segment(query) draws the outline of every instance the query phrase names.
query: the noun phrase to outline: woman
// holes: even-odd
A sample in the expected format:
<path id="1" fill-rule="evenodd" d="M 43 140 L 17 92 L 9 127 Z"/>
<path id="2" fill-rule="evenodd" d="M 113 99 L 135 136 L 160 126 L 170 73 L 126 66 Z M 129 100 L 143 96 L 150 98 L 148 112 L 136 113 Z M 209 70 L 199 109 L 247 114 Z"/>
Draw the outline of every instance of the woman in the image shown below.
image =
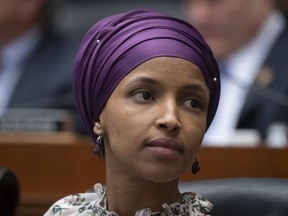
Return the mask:
<path id="1" fill-rule="evenodd" d="M 180 194 L 178 187 L 179 176 L 192 166 L 192 171 L 196 172 L 199 168 L 195 159 L 205 132 L 208 128 L 215 114 L 219 99 L 220 87 L 218 67 L 210 49 L 196 29 L 187 23 L 156 11 L 142 10 L 135 10 L 108 17 L 95 24 L 88 32 L 83 40 L 76 58 L 74 78 L 74 87 L 77 107 L 86 128 L 96 145 L 95 152 L 105 159 L 106 167 L 106 183 L 105 187 L 99 184 L 94 185 L 95 192 L 74 195 L 61 199 L 51 207 L 45 215 L 119 215 L 123 216 L 136 215 L 205 215 L 213 205 L 200 195 L 192 193 Z"/>

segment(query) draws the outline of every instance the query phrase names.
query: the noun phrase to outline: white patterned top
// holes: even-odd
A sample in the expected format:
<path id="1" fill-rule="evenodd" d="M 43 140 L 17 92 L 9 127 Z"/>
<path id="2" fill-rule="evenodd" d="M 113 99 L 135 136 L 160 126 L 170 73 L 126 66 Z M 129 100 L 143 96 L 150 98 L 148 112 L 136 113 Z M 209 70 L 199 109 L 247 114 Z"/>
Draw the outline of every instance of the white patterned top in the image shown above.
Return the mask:
<path id="1" fill-rule="evenodd" d="M 97 184 L 94 186 L 95 192 L 86 193 L 70 195 L 59 200 L 54 204 L 50 208 L 43 216 L 120 216 L 114 212 L 109 212 L 107 209 L 106 192 L 106 188 L 100 184 Z M 212 209 L 213 205 L 201 195 L 189 192 L 184 192 L 186 193 L 181 194 L 181 201 L 171 204 L 172 205 L 164 204 L 162 206 L 162 210 L 159 212 L 153 212 L 148 208 L 140 210 L 135 213 L 135 216 L 171 216 L 175 215 L 192 216 L 209 216 L 207 213 Z"/>

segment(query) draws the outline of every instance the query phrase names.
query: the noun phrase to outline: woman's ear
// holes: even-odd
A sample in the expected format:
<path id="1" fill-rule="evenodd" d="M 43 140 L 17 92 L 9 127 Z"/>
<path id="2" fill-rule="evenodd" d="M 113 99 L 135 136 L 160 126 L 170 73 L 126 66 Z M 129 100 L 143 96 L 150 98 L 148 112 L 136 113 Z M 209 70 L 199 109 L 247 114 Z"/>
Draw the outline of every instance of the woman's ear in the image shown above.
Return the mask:
<path id="1" fill-rule="evenodd" d="M 95 122 L 93 130 L 95 134 L 100 135 L 102 134 L 102 130 L 100 122 Z"/>

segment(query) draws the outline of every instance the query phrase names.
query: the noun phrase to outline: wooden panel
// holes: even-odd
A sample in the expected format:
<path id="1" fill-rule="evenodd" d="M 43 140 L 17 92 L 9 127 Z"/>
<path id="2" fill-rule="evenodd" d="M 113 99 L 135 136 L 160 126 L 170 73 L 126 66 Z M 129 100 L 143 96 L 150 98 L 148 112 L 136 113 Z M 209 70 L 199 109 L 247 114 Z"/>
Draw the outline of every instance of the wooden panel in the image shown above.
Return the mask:
<path id="1" fill-rule="evenodd" d="M 96 182 L 94 181 L 104 182 L 105 173 L 104 168 L 104 163 L 96 156 L 92 152 L 93 147 L 90 142 L 87 144 L 83 143 L 79 144 L 35 144 L 2 144 L 0 148 L 0 164 L 10 169 L 18 176 L 22 189 L 22 193 L 27 194 L 43 194 L 67 193 L 83 191 Z"/>

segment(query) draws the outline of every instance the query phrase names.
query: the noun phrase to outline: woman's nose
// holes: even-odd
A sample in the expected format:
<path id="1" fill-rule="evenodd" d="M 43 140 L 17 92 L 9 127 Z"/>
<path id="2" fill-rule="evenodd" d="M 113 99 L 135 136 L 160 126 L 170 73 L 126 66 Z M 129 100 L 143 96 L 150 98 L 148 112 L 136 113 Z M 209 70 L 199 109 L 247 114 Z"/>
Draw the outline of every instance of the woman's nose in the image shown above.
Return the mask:
<path id="1" fill-rule="evenodd" d="M 161 106 L 161 109 L 159 109 L 159 116 L 156 121 L 156 124 L 158 128 L 162 128 L 167 130 L 169 131 L 173 131 L 178 129 L 181 127 L 181 123 L 179 121 L 177 114 L 177 105 L 171 102 L 170 103 L 166 103 L 166 104 Z"/>

